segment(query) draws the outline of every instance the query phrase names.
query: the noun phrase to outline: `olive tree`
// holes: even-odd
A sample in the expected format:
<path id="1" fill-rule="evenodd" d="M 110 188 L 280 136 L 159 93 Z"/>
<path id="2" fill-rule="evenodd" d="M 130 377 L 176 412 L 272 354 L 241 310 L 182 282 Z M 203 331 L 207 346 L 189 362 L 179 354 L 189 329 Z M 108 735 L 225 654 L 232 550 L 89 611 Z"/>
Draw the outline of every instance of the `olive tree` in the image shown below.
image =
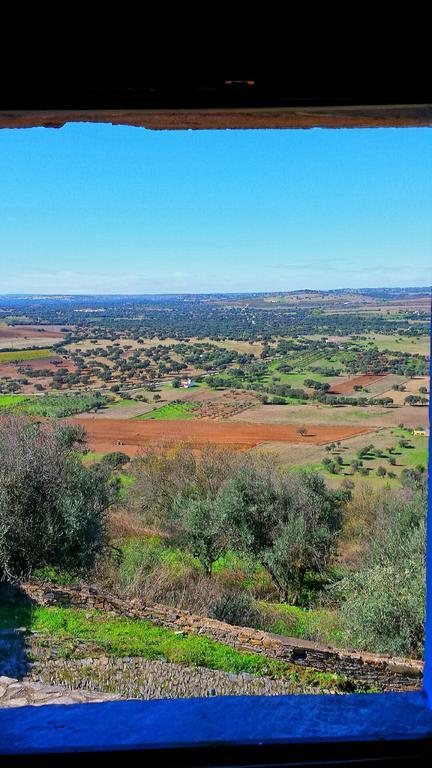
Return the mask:
<path id="1" fill-rule="evenodd" d="M 379 498 L 378 520 L 373 529 L 370 546 L 363 556 L 362 565 L 359 569 L 348 574 L 334 589 L 341 599 L 341 614 L 345 628 L 346 641 L 355 647 L 380 653 L 421 656 L 423 650 L 424 634 L 426 580 L 425 576 L 426 548 L 426 514 L 427 502 L 425 486 L 421 487 L 421 481 L 414 478 L 409 486 L 398 492 L 388 492 Z"/>
<path id="2" fill-rule="evenodd" d="M 106 512 L 114 497 L 109 470 L 99 465 L 84 467 L 76 447 L 83 444 L 83 431 L 71 425 L 53 425 L 47 422 L 39 424 L 23 416 L 10 415 L 0 418 L 0 579 L 13 580 L 29 577 L 35 569 L 46 566 L 56 566 L 75 573 L 87 572 L 107 543 Z"/>
<path id="3" fill-rule="evenodd" d="M 240 549 L 255 556 L 270 575 L 283 600 L 296 604 L 301 598 L 307 574 L 311 572 L 316 575 L 323 572 L 335 551 L 342 523 L 342 506 L 350 491 L 336 492 L 328 489 L 322 477 L 315 472 L 287 473 L 278 476 L 270 466 L 252 466 L 241 469 L 222 493 L 233 535 Z"/>
<path id="4" fill-rule="evenodd" d="M 221 504 L 220 497 L 213 498 L 209 496 L 203 498 L 197 497 L 177 497 L 175 507 L 182 522 L 183 539 L 186 546 L 202 565 L 207 575 L 211 578 L 213 565 L 226 551 L 228 544 L 227 524 L 224 506 Z"/>

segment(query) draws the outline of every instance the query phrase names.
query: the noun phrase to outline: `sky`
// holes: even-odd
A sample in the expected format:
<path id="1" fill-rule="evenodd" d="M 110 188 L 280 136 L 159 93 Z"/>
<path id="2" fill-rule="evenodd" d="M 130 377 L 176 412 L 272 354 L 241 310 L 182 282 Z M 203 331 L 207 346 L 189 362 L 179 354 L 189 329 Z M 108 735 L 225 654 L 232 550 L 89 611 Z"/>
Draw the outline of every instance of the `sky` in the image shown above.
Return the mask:
<path id="1" fill-rule="evenodd" d="M 423 286 L 431 283 L 432 245 L 432 129 L 385 129 L 253 131 L 157 131 L 121 126 L 70 124 L 60 129 L 0 129 L 0 293 L 40 293 L 117 294 L 243 292 L 395 286 Z"/>

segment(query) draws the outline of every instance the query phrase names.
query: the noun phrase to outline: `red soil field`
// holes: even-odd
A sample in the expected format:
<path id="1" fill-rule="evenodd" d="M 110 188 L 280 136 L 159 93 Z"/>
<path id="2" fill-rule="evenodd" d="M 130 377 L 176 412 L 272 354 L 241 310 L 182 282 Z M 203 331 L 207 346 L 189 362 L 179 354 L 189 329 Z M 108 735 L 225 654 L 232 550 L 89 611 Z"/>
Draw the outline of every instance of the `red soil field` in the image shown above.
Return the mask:
<path id="1" fill-rule="evenodd" d="M 378 381 L 389 374 L 382 374 L 362 375 L 343 381 L 339 384 L 339 383 L 334 384 L 328 392 L 328 394 L 345 394 L 352 391 L 355 385 L 366 386 Z"/>
<path id="2" fill-rule="evenodd" d="M 19 361 L 19 367 L 31 368 L 37 370 L 44 369 L 48 369 L 54 372 L 61 368 L 65 368 L 69 371 L 75 371 L 75 366 L 73 362 L 64 358 L 56 356 L 49 356 L 51 357 L 39 358 L 29 360 Z"/>
<path id="3" fill-rule="evenodd" d="M 131 456 L 137 455 L 141 448 L 151 443 L 182 442 L 189 442 L 195 445 L 210 443 L 229 446 L 245 450 L 269 441 L 280 441 L 296 443 L 321 445 L 372 431 L 372 429 L 340 425 L 308 425 L 306 435 L 302 436 L 298 433 L 299 425 L 265 424 L 255 424 L 243 422 L 217 422 L 182 420 L 152 421 L 82 419 L 67 419 L 72 423 L 81 425 L 86 430 L 89 447 L 95 451 L 105 453 L 119 450 Z"/>
<path id="4" fill-rule="evenodd" d="M 23 376 L 18 370 L 18 367 L 25 368 L 30 368 L 37 370 L 47 369 L 54 373 L 60 368 L 66 368 L 71 372 L 75 370 L 75 365 L 70 361 L 60 357 L 50 356 L 51 357 L 40 358 L 29 360 L 24 360 L 17 363 L 4 363 L 0 364 L 0 377 L 4 376 L 8 376 L 12 378 L 18 378 Z M 20 352 L 17 349 L 17 354 Z M 57 365 L 54 364 L 56 361 Z"/>
<path id="5" fill-rule="evenodd" d="M 32 339 L 35 338 L 39 339 L 48 338 L 63 338 L 65 334 L 49 326 L 16 326 L 12 327 L 0 327 L 0 339 L 5 338 L 15 338 L 13 339 L 24 338 Z"/>

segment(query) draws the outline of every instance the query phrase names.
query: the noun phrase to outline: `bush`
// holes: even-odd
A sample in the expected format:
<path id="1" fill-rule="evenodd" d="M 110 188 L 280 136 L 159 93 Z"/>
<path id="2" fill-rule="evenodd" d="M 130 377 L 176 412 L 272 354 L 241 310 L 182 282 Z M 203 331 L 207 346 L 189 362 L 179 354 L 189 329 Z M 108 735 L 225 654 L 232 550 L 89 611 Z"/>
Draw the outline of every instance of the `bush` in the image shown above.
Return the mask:
<path id="1" fill-rule="evenodd" d="M 103 456 L 101 460 L 101 464 L 107 467 L 111 470 L 119 469 L 126 464 L 130 462 L 130 457 L 124 453 L 119 451 L 115 451 L 110 453 Z"/>
<path id="2" fill-rule="evenodd" d="M 252 597 L 248 592 L 242 591 L 232 591 L 224 594 L 213 604 L 211 611 L 211 617 L 227 623 L 234 625 L 255 627 L 259 625 L 260 621 L 260 613 L 254 606 Z"/>
<path id="3" fill-rule="evenodd" d="M 270 466 L 256 467 L 241 467 L 222 493 L 222 503 L 226 505 L 227 517 L 232 528 L 232 536 L 240 550 L 255 557 L 268 572 L 280 592 L 281 599 L 295 604 L 301 599 L 305 582 L 310 573 L 316 575 L 323 572 L 335 551 L 337 540 L 342 524 L 342 504 L 346 499 L 341 497 L 347 491 L 339 492 L 328 489 L 321 476 L 313 472 L 303 471 L 297 474 L 289 473 L 278 477 Z"/>
<path id="4" fill-rule="evenodd" d="M 107 539 L 107 527 L 106 510 L 115 497 L 107 469 L 99 465 L 84 467 L 76 450 L 78 444 L 82 444 L 82 430 L 66 425 L 37 424 L 26 417 L 9 415 L 0 419 L 0 579 L 13 580 L 29 577 L 36 568 L 56 567 L 74 574 L 86 572 L 92 567 L 98 554 L 104 549 Z"/>
<path id="5" fill-rule="evenodd" d="M 342 580 L 336 590 L 342 596 L 341 615 L 346 626 L 346 641 L 356 647 L 380 653 L 421 656 L 424 638 L 426 529 L 426 493 L 422 487 L 401 490 L 398 496 L 389 492 L 383 499 L 379 523 L 375 529 L 374 539 L 361 569 Z"/>

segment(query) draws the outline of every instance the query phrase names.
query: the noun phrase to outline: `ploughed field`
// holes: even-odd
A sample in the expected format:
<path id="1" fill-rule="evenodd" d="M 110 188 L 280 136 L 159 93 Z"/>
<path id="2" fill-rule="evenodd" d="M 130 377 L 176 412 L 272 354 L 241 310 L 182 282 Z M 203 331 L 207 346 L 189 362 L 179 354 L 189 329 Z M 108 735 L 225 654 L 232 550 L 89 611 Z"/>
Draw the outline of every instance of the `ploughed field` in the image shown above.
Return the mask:
<path id="1" fill-rule="evenodd" d="M 209 442 L 247 450 L 260 444 L 272 441 L 320 445 L 341 440 L 372 431 L 371 428 L 348 425 L 308 425 L 306 434 L 302 435 L 298 432 L 299 424 L 265 424 L 241 422 L 220 422 L 173 420 L 169 421 L 148 421 L 84 418 L 77 418 L 68 420 L 83 427 L 86 431 L 88 444 L 91 449 L 97 452 L 109 452 L 120 450 L 133 457 L 147 444 L 185 442 L 189 442 L 195 445 L 203 445 Z"/>
<path id="2" fill-rule="evenodd" d="M 60 339 L 64 337 L 64 332 L 61 332 L 58 327 L 50 325 L 37 326 L 31 325 L 26 326 L 22 325 L 17 326 L 0 326 L 0 339 L 17 339 L 21 338 L 31 340 L 45 337 L 50 338 Z"/>
<path id="3" fill-rule="evenodd" d="M 51 346 L 64 338 L 65 333 L 60 330 L 60 326 L 48 325 L 38 326 L 34 325 L 22 326 L 7 326 L 0 323 L 0 349 L 19 350 L 29 347 L 42 347 Z"/>
<path id="4" fill-rule="evenodd" d="M 342 394 L 351 393 L 356 385 L 364 387 L 379 381 L 388 376 L 388 374 L 367 374 L 361 375 L 344 380 L 339 383 L 334 383 L 329 391 L 329 394 Z"/>

